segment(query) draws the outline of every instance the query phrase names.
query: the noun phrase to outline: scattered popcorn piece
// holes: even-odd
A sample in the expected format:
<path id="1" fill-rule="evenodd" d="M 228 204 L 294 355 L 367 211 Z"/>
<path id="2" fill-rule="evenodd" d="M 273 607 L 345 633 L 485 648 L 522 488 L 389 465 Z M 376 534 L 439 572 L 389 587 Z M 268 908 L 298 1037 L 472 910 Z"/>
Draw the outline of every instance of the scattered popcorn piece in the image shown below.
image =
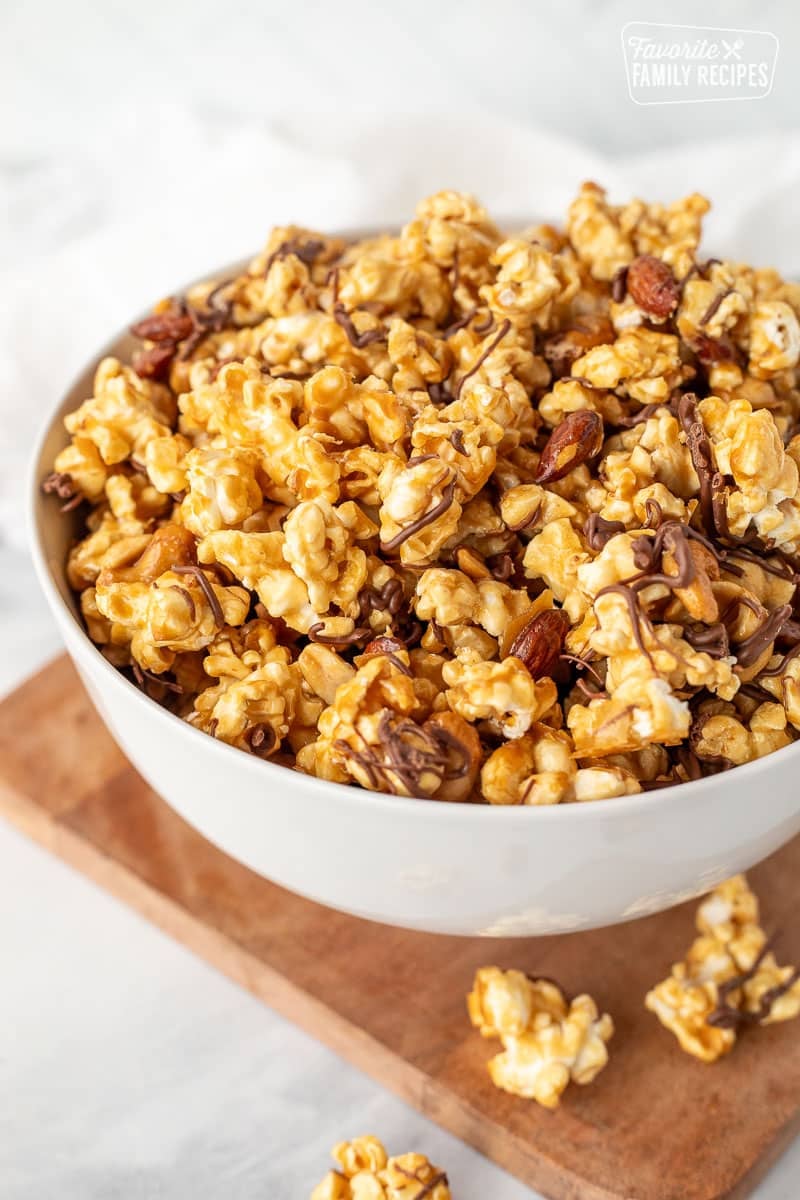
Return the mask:
<path id="1" fill-rule="evenodd" d="M 700 934 L 690 948 L 684 961 L 673 965 L 671 975 L 656 985 L 646 996 L 645 1004 L 676 1037 L 682 1049 L 704 1062 L 712 1063 L 733 1048 L 739 1030 L 751 1024 L 769 1024 L 800 1016 L 800 970 L 778 966 L 759 921 L 759 903 L 742 874 L 721 883 L 699 906 L 695 923 Z"/>
<path id="2" fill-rule="evenodd" d="M 372 1135 L 340 1143 L 333 1148 L 332 1155 L 338 1168 L 329 1172 L 311 1194 L 310 1200 L 424 1200 L 450 1200 L 451 1194 L 446 1173 L 431 1163 L 423 1154 L 411 1153 L 389 1157 L 382 1143 Z"/>
<path id="3" fill-rule="evenodd" d="M 488 1070 L 496 1086 L 513 1094 L 535 1100 L 546 1108 L 557 1108 L 561 1096 L 570 1081 L 583 1085 L 592 1082 L 608 1061 L 607 1044 L 614 1032 L 612 1018 L 606 1014 L 600 1015 L 594 1002 L 587 994 L 568 1002 L 556 984 L 549 980 L 531 978 L 516 970 L 503 971 L 495 967 L 485 967 L 478 970 L 467 1002 L 471 1023 L 487 1038 L 499 1037 L 505 1050 L 489 1061 Z"/>

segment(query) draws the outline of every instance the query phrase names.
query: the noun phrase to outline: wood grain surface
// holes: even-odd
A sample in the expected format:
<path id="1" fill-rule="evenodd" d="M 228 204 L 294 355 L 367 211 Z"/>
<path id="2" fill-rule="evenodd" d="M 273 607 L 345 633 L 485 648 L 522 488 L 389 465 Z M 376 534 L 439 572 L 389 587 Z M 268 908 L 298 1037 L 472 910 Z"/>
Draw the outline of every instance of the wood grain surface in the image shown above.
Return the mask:
<path id="1" fill-rule="evenodd" d="M 615 928 L 555 938 L 495 941 L 434 936 L 388 928 L 329 911 L 272 885 L 217 850 L 174 813 L 135 773 L 102 725 L 66 657 L 57 659 L 0 704 L 0 813 L 20 829 L 139 911 L 270 1005 L 534 1188 L 557 1200 L 697 1200 L 747 1196 L 800 1126 L 800 1021 L 745 1033 L 730 1056 L 710 1068 L 686 1057 L 641 1003 L 647 990 L 684 951 L 693 934 L 694 904 Z M 463 1001 L 477 967 L 491 962 L 556 978 L 568 992 L 588 991 L 616 1020 L 609 1065 L 592 1086 L 569 1088 L 560 1109 L 553 1113 L 495 1090 L 484 1065 L 497 1048 L 470 1029 Z M 749 873 L 761 899 L 765 926 L 781 933 L 777 951 L 784 962 L 800 959 L 797 907 L 800 838 Z M 342 1138 L 361 1132 L 357 1114 L 343 1116 Z"/>

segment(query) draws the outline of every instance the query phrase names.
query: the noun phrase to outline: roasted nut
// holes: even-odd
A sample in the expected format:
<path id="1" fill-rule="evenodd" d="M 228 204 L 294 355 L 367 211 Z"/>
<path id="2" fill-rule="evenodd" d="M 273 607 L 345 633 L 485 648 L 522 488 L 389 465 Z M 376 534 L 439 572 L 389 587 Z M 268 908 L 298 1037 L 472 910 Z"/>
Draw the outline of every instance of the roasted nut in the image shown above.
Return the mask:
<path id="1" fill-rule="evenodd" d="M 533 617 L 510 645 L 509 654 L 521 659 L 535 680 L 552 675 L 559 660 L 570 624 L 567 614 L 561 610 L 552 609 L 544 611 Z"/>
<path id="2" fill-rule="evenodd" d="M 676 308 L 680 297 L 680 288 L 669 265 L 652 255 L 639 255 L 628 267 L 625 278 L 628 292 L 639 308 L 648 314 L 661 319 L 668 317 Z"/>
<path id="3" fill-rule="evenodd" d="M 590 410 L 578 410 L 568 415 L 555 429 L 544 447 L 534 481 L 539 484 L 552 483 L 562 479 L 571 471 L 594 457 L 600 452 L 603 442 L 603 421 L 599 414 Z"/>
<path id="4" fill-rule="evenodd" d="M 190 315 L 179 307 L 175 306 L 150 315 L 131 326 L 131 333 L 136 337 L 160 343 L 171 341 L 179 341 L 189 336 L 194 327 Z"/>

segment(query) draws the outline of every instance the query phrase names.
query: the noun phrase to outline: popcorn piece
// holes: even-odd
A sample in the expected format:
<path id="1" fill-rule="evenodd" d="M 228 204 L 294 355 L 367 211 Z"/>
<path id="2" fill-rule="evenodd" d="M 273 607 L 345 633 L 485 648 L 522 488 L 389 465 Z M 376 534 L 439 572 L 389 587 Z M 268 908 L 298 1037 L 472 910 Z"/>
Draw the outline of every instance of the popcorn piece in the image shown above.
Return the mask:
<path id="1" fill-rule="evenodd" d="M 742 874 L 720 884 L 699 906 L 696 921 L 700 934 L 688 951 L 685 961 L 673 965 L 671 975 L 649 991 L 644 1003 L 677 1038 L 682 1049 L 708 1064 L 733 1049 L 739 1028 L 751 1024 L 769 1024 L 800 1015 L 800 972 L 791 967 L 779 968 L 759 923 L 759 904 Z"/>
<path id="2" fill-rule="evenodd" d="M 385 552 L 399 551 L 402 563 L 423 563 L 432 559 L 456 529 L 463 508 L 456 497 L 457 479 L 455 469 L 435 458 L 415 463 L 398 470 L 393 464 L 388 464 L 379 478 L 379 489 L 382 500 L 380 512 L 381 549 Z"/>
<path id="3" fill-rule="evenodd" d="M 318 724 L 320 737 L 316 743 L 305 748 L 298 760 L 302 768 L 331 772 L 333 776 L 343 772 L 365 787 L 396 794 L 461 800 L 470 794 L 480 761 L 480 743 L 474 731 L 455 714 L 438 714 L 418 723 L 413 717 L 426 716 L 421 699 L 424 693 L 411 674 L 406 654 L 381 653 L 366 657 L 353 676 L 337 687 L 332 704 L 321 714 Z"/>
<path id="4" fill-rule="evenodd" d="M 284 524 L 283 556 L 298 578 L 305 582 L 310 602 L 317 613 L 325 613 L 334 605 L 343 608 L 353 600 L 367 583 L 367 557 L 365 551 L 354 543 L 356 539 L 365 540 L 377 532 L 376 528 L 352 501 L 335 508 L 323 499 L 300 502 L 290 513 Z"/>
<path id="5" fill-rule="evenodd" d="M 206 689 L 196 697 L 193 711 L 187 720 L 220 740 L 265 757 L 275 752 L 289 732 L 300 704 L 300 682 L 297 670 L 290 666 L 288 649 L 276 647 L 264 656 L 267 661 L 240 679 L 224 677 L 216 686 Z"/>
<path id="6" fill-rule="evenodd" d="M 142 459 L 149 441 L 155 438 L 169 435 L 171 422 L 174 418 L 174 402 L 167 389 L 140 378 L 131 368 L 123 366 L 116 358 L 105 358 L 99 365 L 95 374 L 93 396 L 65 418 L 65 426 L 77 441 L 75 454 L 87 453 L 85 442 L 92 442 L 96 447 L 104 464 L 113 465 L 130 457 Z M 81 475 L 88 484 L 88 469 L 81 472 L 75 459 L 60 457 L 56 468 Z"/>
<path id="7" fill-rule="evenodd" d="M 536 682 L 519 659 L 510 657 L 498 663 L 480 661 L 472 654 L 465 652 L 462 657 L 445 664 L 442 674 L 448 688 L 445 697 L 450 708 L 468 721 L 487 720 L 495 731 L 512 740 L 522 736 L 532 724 L 546 714 L 556 701 L 557 695 L 555 684 L 548 677 Z"/>
<path id="8" fill-rule="evenodd" d="M 600 1016 L 593 1000 L 587 995 L 581 995 L 568 1003 L 558 987 L 549 980 L 530 978 L 515 970 L 503 972 L 494 966 L 477 971 L 472 991 L 467 998 L 470 1019 L 485 1038 L 500 1037 L 505 1050 L 488 1063 L 489 1074 L 496 1086 L 513 1094 L 535 1100 L 545 1107 L 556 1108 L 569 1081 L 584 1085 L 592 1082 L 608 1061 L 607 1044 L 614 1032 L 612 1018 L 606 1014 Z"/>
<path id="9" fill-rule="evenodd" d="M 560 517 L 547 524 L 528 544 L 523 559 L 526 577 L 533 579 L 541 579 L 552 592 L 557 601 L 565 601 L 576 585 L 580 566 L 589 561 L 589 555 L 581 539 L 574 529 L 568 517 Z"/>
<path id="10" fill-rule="evenodd" d="M 467 624 L 478 624 L 493 637 L 500 637 L 512 621 L 531 608 L 527 592 L 514 589 L 491 578 L 472 580 L 461 571 L 431 568 L 420 573 L 416 588 L 415 610 L 420 619 L 427 621 L 434 620 L 439 626 L 449 627 Z"/>
<path id="11" fill-rule="evenodd" d="M 772 414 L 764 409 L 754 411 L 746 399 L 734 399 L 726 403 L 713 395 L 698 403 L 697 410 L 709 437 L 717 470 L 734 481 L 735 489 L 725 498 L 726 523 L 734 535 L 743 536 L 752 522 L 759 534 L 778 545 L 793 549 L 800 538 L 800 502 L 798 498 L 798 466 L 786 452 Z"/>
<path id="12" fill-rule="evenodd" d="M 548 980 L 532 978 L 517 970 L 502 971 L 495 966 L 481 968 L 477 971 L 472 990 L 466 999 L 471 1022 L 485 1038 L 515 1038 L 538 1026 L 565 1019 L 568 1013 L 568 1006 L 559 988 Z"/>
<path id="13" fill-rule="evenodd" d="M 762 703 L 752 714 L 747 725 L 732 716 L 708 714 L 700 717 L 695 723 L 692 736 L 693 747 L 696 755 L 703 761 L 716 762 L 724 759 L 736 765 L 752 761 L 791 743 L 791 736 L 786 732 L 787 716 L 782 704 Z"/>
<path id="14" fill-rule="evenodd" d="M 421 1154 L 411 1153 L 389 1157 L 382 1143 L 375 1137 L 367 1136 L 340 1143 L 331 1152 L 340 1169 L 329 1172 L 311 1194 L 310 1200 L 424 1200 L 450 1200 L 451 1195 L 446 1174 Z"/>
<path id="15" fill-rule="evenodd" d="M 171 668 L 177 652 L 199 650 L 209 645 L 218 629 L 225 625 L 237 626 L 245 620 L 250 606 L 249 597 L 243 588 L 220 586 L 213 576 L 199 568 L 168 570 L 149 583 L 118 581 L 114 571 L 104 570 L 98 577 L 95 593 L 97 610 L 111 622 L 111 644 L 129 645 L 132 657 L 144 669 L 159 673 Z"/>
<path id="16" fill-rule="evenodd" d="M 638 328 L 625 331 L 611 344 L 594 347 L 572 364 L 572 376 L 587 380 L 594 388 L 615 389 L 622 387 L 623 393 L 644 404 L 664 402 L 684 377 L 684 370 L 680 359 L 678 338 L 668 334 Z"/>
<path id="17" fill-rule="evenodd" d="M 258 510 L 262 503 L 262 493 L 255 474 L 260 461 L 256 452 L 236 447 L 229 451 L 203 447 L 189 451 L 184 460 L 185 483 L 188 493 L 181 505 L 180 516 L 184 525 L 199 537 L 218 530 L 237 526 Z"/>
<path id="18" fill-rule="evenodd" d="M 613 1033 L 613 1022 L 607 1014 L 600 1016 L 594 1002 L 589 996 L 581 995 L 572 1000 L 566 1019 L 517 1037 L 504 1039 L 504 1051 L 489 1062 L 489 1070 L 492 1080 L 497 1087 L 512 1094 L 534 1100 L 551 1110 L 559 1106 L 561 1096 L 570 1081 L 583 1085 L 590 1084 L 609 1061 L 606 1045 Z"/>
<path id="19" fill-rule="evenodd" d="M 709 208 L 708 200 L 697 194 L 693 194 L 667 207 L 660 205 L 647 205 L 639 200 L 633 200 L 624 207 L 615 207 L 608 204 L 605 191 L 593 183 L 585 183 L 569 210 L 567 228 L 570 240 L 579 256 L 589 267 L 594 279 L 610 282 L 618 270 L 628 264 L 636 254 L 655 254 L 671 265 L 677 277 L 681 278 L 692 264 L 701 233 L 702 218 Z"/>
<path id="20" fill-rule="evenodd" d="M 782 371 L 796 367 L 800 358 L 800 324 L 794 310 L 783 301 L 763 301 L 754 308 L 749 320 L 749 348 L 750 358 L 749 369 L 756 378 L 767 379 Z"/>
<path id="21" fill-rule="evenodd" d="M 573 298 L 580 288 L 580 277 L 576 263 L 563 253 L 555 254 L 540 244 L 530 242 L 522 238 L 510 238 L 498 247 L 490 261 L 498 269 L 495 283 L 481 288 L 480 296 L 499 319 L 508 318 L 523 327 L 533 325 L 546 326 L 551 316 L 555 299 L 565 303 Z"/>

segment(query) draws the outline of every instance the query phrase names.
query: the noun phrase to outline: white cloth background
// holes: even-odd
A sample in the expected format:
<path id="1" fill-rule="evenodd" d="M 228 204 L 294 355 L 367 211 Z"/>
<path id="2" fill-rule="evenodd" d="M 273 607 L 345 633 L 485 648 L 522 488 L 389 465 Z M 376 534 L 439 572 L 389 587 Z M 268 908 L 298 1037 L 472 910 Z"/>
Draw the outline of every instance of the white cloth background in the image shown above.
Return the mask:
<path id="1" fill-rule="evenodd" d="M 178 106 L 137 112 L 135 123 L 122 119 L 108 130 L 115 154 L 99 159 L 73 152 L 27 173 L 0 175 L 0 193 L 8 228 L 0 233 L 0 252 L 7 263 L 2 290 L 3 317 L 0 327 L 0 527 L 12 542 L 25 538 L 19 509 L 25 456 L 35 428 L 73 374 L 107 337 L 137 312 L 188 279 L 258 249 L 271 225 L 290 221 L 331 230 L 360 224 L 390 226 L 410 218 L 417 198 L 445 186 L 474 191 L 495 214 L 528 220 L 561 214 L 583 178 L 600 180 L 621 200 L 634 193 L 668 200 L 698 189 L 717 199 L 707 223 L 706 246 L 756 263 L 777 264 L 789 275 L 800 273 L 800 241 L 794 230 L 796 197 L 800 186 L 800 136 L 785 133 L 611 160 L 564 139 L 477 114 L 436 120 L 409 116 L 343 125 L 339 116 L 283 120 L 275 130 L 245 120 L 219 129 Z M 147 149 L 148 171 L 142 172 L 143 136 Z M 159 137 L 151 143 L 143 131 L 156 127 Z"/>
<path id="2" fill-rule="evenodd" d="M 595 178 L 622 200 L 633 192 L 666 200 L 698 188 L 714 198 L 706 246 L 800 276 L 800 239 L 794 230 L 793 203 L 800 181 L 796 45 L 800 17 L 785 4 L 680 0 L 665 4 L 627 0 L 547 6 L 520 0 L 406 0 L 403 6 L 356 0 L 221 5 L 208 0 L 132 5 L 125 0 L 13 3 L 0 9 L 0 618 L 0 693 L 56 649 L 57 639 L 32 578 L 24 547 L 22 482 L 33 433 L 80 365 L 131 316 L 186 280 L 259 248 L 271 223 L 294 221 L 329 228 L 405 221 L 418 197 L 446 185 L 475 191 L 496 214 L 531 219 L 559 214 L 583 178 Z M 356 1131 L 375 1130 L 396 1149 L 422 1147 L 450 1169 L 456 1200 L 531 1200 L 533 1194 L 409 1110 L 89 884 L 0 824 L 0 1195 L 5 1200 L 162 1200 L 302 1200 L 325 1169 L 328 1145 Z M 627 98 L 619 46 L 619 28 L 633 18 L 773 29 L 783 39 L 774 95 L 762 104 L 707 105 L 681 109 L 636 109 Z M 760 1200 L 797 1200 L 800 1147 L 794 1149 L 758 1190 Z"/>

